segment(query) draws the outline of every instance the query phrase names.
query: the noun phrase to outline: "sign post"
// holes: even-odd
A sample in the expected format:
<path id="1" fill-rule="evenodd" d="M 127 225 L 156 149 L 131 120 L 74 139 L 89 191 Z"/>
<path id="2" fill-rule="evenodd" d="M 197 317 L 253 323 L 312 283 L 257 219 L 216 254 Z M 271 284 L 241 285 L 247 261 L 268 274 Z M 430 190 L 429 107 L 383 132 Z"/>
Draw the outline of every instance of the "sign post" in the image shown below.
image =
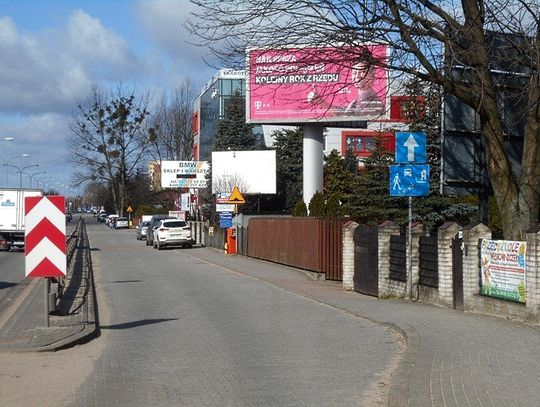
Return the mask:
<path id="1" fill-rule="evenodd" d="M 229 204 L 234 204 L 234 212 L 236 216 L 238 213 L 238 205 L 241 204 L 245 204 L 245 200 L 238 187 L 236 186 L 235 186 L 232 191 L 227 202 Z M 238 219 L 237 217 L 235 224 L 235 245 L 236 253 L 238 253 Z"/>
<path id="2" fill-rule="evenodd" d="M 397 132 L 396 135 L 395 161 L 397 165 L 390 166 L 390 178 L 389 187 L 391 196 L 401 197 L 408 196 L 408 202 L 407 261 L 407 298 L 412 301 L 412 196 L 427 196 L 429 193 L 429 165 L 425 164 L 426 160 L 426 137 L 425 133 L 419 132 L 414 133 L 408 132 Z"/>
<path id="3" fill-rule="evenodd" d="M 131 207 L 132 206 L 128 206 L 127 210 L 128 214 L 128 224 L 130 228 L 131 226 L 131 212 L 133 211 Z"/>
<path id="4" fill-rule="evenodd" d="M 65 198 L 61 196 L 25 197 L 25 276 L 32 278 L 41 277 L 45 278 L 44 284 L 45 288 L 45 321 L 47 328 L 49 325 L 49 303 L 48 299 L 50 283 L 49 278 L 57 278 L 66 276 L 67 266 L 66 262 L 65 219 Z"/>

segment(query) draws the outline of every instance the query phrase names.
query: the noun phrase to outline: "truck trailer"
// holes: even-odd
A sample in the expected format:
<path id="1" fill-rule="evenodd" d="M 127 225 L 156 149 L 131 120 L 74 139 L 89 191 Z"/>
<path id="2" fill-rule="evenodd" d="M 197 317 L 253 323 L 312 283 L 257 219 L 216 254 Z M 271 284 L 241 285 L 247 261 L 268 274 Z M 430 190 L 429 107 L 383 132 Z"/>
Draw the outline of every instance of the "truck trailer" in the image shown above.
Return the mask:
<path id="1" fill-rule="evenodd" d="M 26 197 L 30 197 L 43 196 L 43 191 L 39 189 L 27 189 L 5 188 L 0 190 L 0 251 L 7 251 L 13 248 L 24 248 L 25 220 L 25 206 L 24 202 Z"/>

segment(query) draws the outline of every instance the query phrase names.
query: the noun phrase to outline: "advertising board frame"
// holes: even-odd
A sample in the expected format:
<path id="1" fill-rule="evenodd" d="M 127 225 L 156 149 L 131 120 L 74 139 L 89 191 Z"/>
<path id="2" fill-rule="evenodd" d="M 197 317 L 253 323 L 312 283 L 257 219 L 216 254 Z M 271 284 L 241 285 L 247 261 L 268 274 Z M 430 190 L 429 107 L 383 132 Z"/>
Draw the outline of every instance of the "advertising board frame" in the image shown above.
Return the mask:
<path id="1" fill-rule="evenodd" d="M 390 50 L 389 45 L 365 43 L 353 47 L 349 45 L 319 46 L 302 46 L 294 45 L 270 48 L 249 48 L 246 52 L 247 77 L 246 82 L 246 118 L 248 123 L 267 124 L 332 123 L 364 123 L 368 120 L 387 120 L 390 111 L 389 70 L 384 67 L 384 63 L 389 60 Z M 351 58 L 346 51 L 352 48 L 356 49 L 356 56 L 365 53 L 373 53 L 373 58 L 383 63 L 370 65 L 369 73 L 373 69 L 372 90 L 370 96 L 381 101 L 382 107 L 374 105 L 378 112 L 359 113 L 372 101 L 358 101 L 354 83 L 361 83 L 368 77 L 367 72 L 364 77 L 353 82 L 352 76 L 353 66 L 362 62 L 359 58 Z M 296 61 L 298 65 L 289 66 L 281 61 L 288 59 Z M 341 60 L 330 62 L 331 55 L 341 56 Z M 256 80 L 278 81 L 255 85 Z M 301 62 L 294 58 L 296 54 L 307 58 Z M 311 55 L 328 53 L 328 57 L 316 57 Z M 280 111 L 287 106 L 290 117 Z M 267 112 L 256 115 L 254 112 L 265 108 Z M 265 74 L 277 73 L 276 75 L 256 76 L 261 71 Z M 351 109 L 352 105 L 363 103 L 362 107 L 355 107 Z M 275 106 L 279 106 L 275 113 L 271 113 Z M 317 106 L 314 100 L 318 100 L 322 106 Z M 278 62 L 272 62 L 282 55 Z M 334 85 L 325 85 L 325 81 L 330 83 Z M 256 63 L 258 59 L 265 62 Z"/>
<path id="2" fill-rule="evenodd" d="M 480 293 L 485 296 L 521 303 L 526 303 L 526 242 L 520 241 L 511 241 L 482 239 L 481 246 L 481 282 Z"/>
<path id="3" fill-rule="evenodd" d="M 206 176 L 210 169 L 209 163 L 206 161 L 186 161 L 164 160 L 160 162 L 160 174 L 161 188 L 165 189 L 188 188 L 206 188 L 207 183 Z"/>

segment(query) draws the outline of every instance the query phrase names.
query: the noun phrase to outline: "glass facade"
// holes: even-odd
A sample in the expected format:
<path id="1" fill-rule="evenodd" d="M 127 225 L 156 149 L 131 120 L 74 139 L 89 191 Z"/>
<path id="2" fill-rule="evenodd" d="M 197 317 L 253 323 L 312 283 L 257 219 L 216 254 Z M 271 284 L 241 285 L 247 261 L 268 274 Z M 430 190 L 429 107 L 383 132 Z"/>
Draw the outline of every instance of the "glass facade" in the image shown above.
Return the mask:
<path id="1" fill-rule="evenodd" d="M 211 160 L 211 153 L 213 149 L 213 141 L 215 136 L 217 123 L 224 117 L 224 113 L 228 102 L 233 94 L 238 91 L 245 97 L 246 86 L 245 79 L 237 78 L 230 79 L 218 77 L 214 82 L 208 85 L 200 97 L 200 118 L 199 141 L 199 160 Z M 262 126 L 256 124 L 253 129 L 254 133 L 259 137 L 259 140 L 264 140 Z"/>

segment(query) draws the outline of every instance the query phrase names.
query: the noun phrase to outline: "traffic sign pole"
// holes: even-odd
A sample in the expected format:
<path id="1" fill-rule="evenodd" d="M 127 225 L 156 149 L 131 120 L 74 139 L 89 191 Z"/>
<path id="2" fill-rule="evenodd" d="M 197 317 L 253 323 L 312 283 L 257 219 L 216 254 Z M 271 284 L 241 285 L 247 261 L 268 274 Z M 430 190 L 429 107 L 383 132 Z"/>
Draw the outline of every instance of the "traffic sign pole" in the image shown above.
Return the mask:
<path id="1" fill-rule="evenodd" d="M 407 239 L 408 237 L 407 260 L 407 291 L 408 299 L 412 301 L 412 198 L 413 197 L 409 196 L 408 201 L 408 234 Z"/>
<path id="2" fill-rule="evenodd" d="M 409 300 L 413 300 L 412 289 L 412 196 L 427 196 L 429 193 L 429 165 L 422 164 L 426 162 L 426 137 L 425 133 L 419 132 L 396 132 L 395 157 L 395 162 L 400 165 L 390 166 L 390 178 L 389 191 L 391 196 L 408 196 L 408 220 L 407 243 L 407 281 L 406 296 Z"/>

